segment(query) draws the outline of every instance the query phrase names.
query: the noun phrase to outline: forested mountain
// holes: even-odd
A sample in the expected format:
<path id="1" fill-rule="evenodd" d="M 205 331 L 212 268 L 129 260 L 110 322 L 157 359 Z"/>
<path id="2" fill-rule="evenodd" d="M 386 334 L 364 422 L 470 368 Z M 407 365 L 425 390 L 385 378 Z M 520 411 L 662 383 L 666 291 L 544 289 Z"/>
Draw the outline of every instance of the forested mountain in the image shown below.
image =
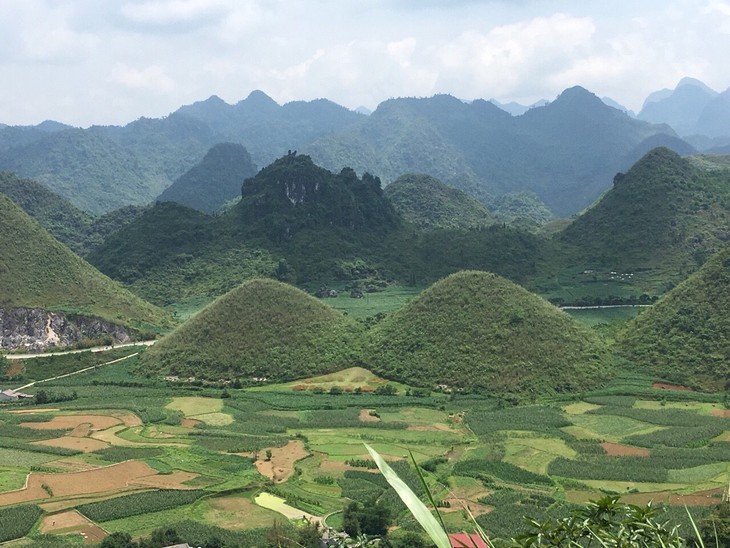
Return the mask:
<path id="1" fill-rule="evenodd" d="M 144 211 L 145 206 L 126 206 L 98 217 L 93 216 L 77 208 L 67 200 L 33 180 L 20 178 L 8 172 L 0 172 L 0 193 L 3 193 L 61 242 L 79 255 L 84 256 L 94 248 L 102 243 L 104 239 L 130 222 Z"/>
<path id="2" fill-rule="evenodd" d="M 79 209 L 68 201 L 39 183 L 29 179 L 20 178 L 8 172 L 0 172 L 0 192 L 8 197 L 55 237 L 78 254 L 85 245 L 86 232 L 93 219 L 91 215 Z"/>
<path id="3" fill-rule="evenodd" d="M 20 176 L 34 179 L 68 200 L 76 206 L 91 213 L 100 214 L 125 205 L 147 203 L 157 196 L 169 183 L 164 174 L 143 161 L 127 148 L 108 137 L 87 130 L 67 129 L 46 134 L 41 138 L 25 145 L 8 148 L 0 153 L 0 168 L 16 173 Z"/>
<path id="4" fill-rule="evenodd" d="M 398 213 L 407 221 L 420 228 L 472 228 L 494 224 L 496 220 L 483 204 L 459 189 L 448 186 L 435 178 L 425 174 L 405 174 L 385 188 L 385 194 L 392 203 Z"/>
<path id="5" fill-rule="evenodd" d="M 699 266 L 730 237 L 730 170 L 721 157 L 701 156 L 686 159 L 665 148 L 658 148 L 648 153 L 625 174 L 616 175 L 613 186 L 594 207 L 589 209 L 564 230 L 561 239 L 577 248 L 582 261 L 594 267 L 606 267 L 619 272 L 634 272 L 648 269 L 663 272 L 666 281 L 681 279 Z"/>
<path id="6" fill-rule="evenodd" d="M 378 179 L 366 174 L 360 179 L 349 168 L 335 174 L 315 165 L 309 157 L 292 153 L 281 158 L 244 183 L 241 201 L 223 214 L 212 217 L 173 203 L 158 203 L 138 219 L 107 239 L 104 245 L 89 256 L 90 261 L 106 274 L 127 284 L 153 302 L 164 303 L 200 295 L 220 295 L 253 276 L 273 276 L 295 283 L 373 278 L 423 284 L 466 267 L 492 270 L 515 281 L 524 281 L 550 253 L 552 244 L 534 235 L 499 225 L 476 231 L 436 229 L 424 232 L 404 223 L 382 191 Z"/>
<path id="7" fill-rule="evenodd" d="M 249 152 L 257 165 L 266 165 L 290 150 L 301 150 L 308 144 L 322 136 L 336 132 L 365 117 L 325 99 L 310 101 L 295 101 L 280 105 L 261 91 L 257 90 L 250 93 L 247 98 L 233 105 L 228 104 L 218 97 L 213 96 L 204 101 L 181 107 L 175 113 L 199 121 L 211 128 L 224 140 L 242 144 Z"/>
<path id="8" fill-rule="evenodd" d="M 56 240 L 50 234 L 5 196 L 0 194 L 0 297 L 0 304 L 3 308 L 34 307 L 100 317 L 111 322 L 137 328 L 170 325 L 171 321 L 164 312 L 141 299 L 99 272 Z"/>
<path id="9" fill-rule="evenodd" d="M 603 383 L 612 374 L 607 350 L 597 337 L 566 314 L 539 297 L 503 278 L 487 272 L 459 272 L 439 281 L 401 309 L 380 322 L 371 330 L 365 361 L 379 374 L 411 384 L 426 386 L 444 384 L 456 389 L 538 394 L 583 390 Z"/>
<path id="10" fill-rule="evenodd" d="M 718 253 L 708 260 L 701 269 L 667 294 L 650 309 L 643 312 L 625 328 L 619 342 L 624 353 L 640 367 L 645 367 L 657 376 L 707 390 L 729 390 L 730 380 L 730 244 L 726 244 Z"/>
<path id="11" fill-rule="evenodd" d="M 165 202 L 171 201 L 211 214 L 220 211 L 224 204 L 232 199 L 240 197 L 241 189 L 244 180 L 256 174 L 257 169 L 248 152 L 242 145 L 231 143 L 220 143 L 211 148 L 201 162 L 180 177 L 158 197 L 157 201 Z"/>
<path id="12" fill-rule="evenodd" d="M 369 171 L 380 176 L 387 184 L 406 172 L 426 172 L 487 202 L 490 196 L 519 191 L 533 191 L 554 211 L 562 215 L 574 213 L 588 205 L 600 194 L 617 171 L 627 168 L 634 149 L 647 138 L 658 133 L 675 134 L 666 126 L 655 126 L 631 118 L 624 113 L 605 105 L 599 98 L 582 88 L 576 87 L 565 91 L 552 103 L 531 109 L 515 118 L 489 102 L 478 100 L 467 104 L 451 96 L 443 95 L 425 99 L 393 99 L 385 102 L 368 118 L 337 134 L 322 138 L 305 149 L 322 165 L 335 170 L 347 164 L 357 171 Z"/>
<path id="13" fill-rule="evenodd" d="M 608 106 L 583 88 L 569 88 L 551 103 L 530 109 L 520 116 L 512 116 L 486 100 L 465 103 L 445 94 L 426 99 L 403 98 L 384 101 L 371 116 L 361 115 L 324 99 L 280 105 L 258 90 L 233 106 L 216 97 L 184 107 L 162 119 L 143 118 L 124 126 L 94 126 L 84 130 L 50 122 L 31 128 L 0 127 L 0 168 L 39 181 L 80 208 L 98 214 L 126 205 L 148 203 L 200 161 L 212 146 L 225 141 L 244 145 L 256 165 L 265 165 L 290 150 L 306 150 L 323 166 L 338 173 L 345 166 L 380 177 L 386 184 L 405 173 L 427 173 L 480 199 L 484 203 L 504 193 L 532 191 L 557 214 L 572 214 L 589 204 L 604 190 L 615 172 L 628 167 L 636 157 L 635 147 L 654 134 L 674 134 L 667 126 L 650 126 Z M 663 143 L 673 147 L 682 143 Z"/>
<path id="14" fill-rule="evenodd" d="M 87 129 L 72 128 L 51 122 L 33 127 L 0 127 L 0 169 L 37 180 L 78 207 L 91 213 L 100 214 L 125 205 L 148 203 L 201 160 L 214 144 L 229 141 L 245 145 L 257 165 L 265 165 L 278 156 L 349 124 L 363 116 L 328 101 L 294 102 L 281 106 L 260 92 L 255 92 L 233 107 L 214 97 L 204 102 L 184 107 L 166 117 L 159 119 L 142 118 L 125 126 L 93 126 Z"/>

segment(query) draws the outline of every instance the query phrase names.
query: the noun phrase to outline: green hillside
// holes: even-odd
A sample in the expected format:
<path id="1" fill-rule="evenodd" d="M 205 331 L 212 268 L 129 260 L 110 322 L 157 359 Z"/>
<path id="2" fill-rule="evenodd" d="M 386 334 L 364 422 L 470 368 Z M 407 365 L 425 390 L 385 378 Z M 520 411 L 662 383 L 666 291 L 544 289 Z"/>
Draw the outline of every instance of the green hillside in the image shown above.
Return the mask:
<path id="1" fill-rule="evenodd" d="M 701 269 L 668 293 L 651 308 L 643 312 L 626 327 L 619 340 L 620 349 L 636 363 L 638 368 L 646 368 L 654 374 L 667 379 L 707 390 L 727 390 L 730 382 L 730 245 L 726 244 L 721 251 L 707 261 Z"/>
<path id="2" fill-rule="evenodd" d="M 79 209 L 64 198 L 31 179 L 20 178 L 8 172 L 0 172 L 0 192 L 6 195 L 59 241 L 83 257 L 103 242 L 105 238 L 124 227 L 142 213 L 146 206 L 126 206 L 97 217 Z"/>
<path id="3" fill-rule="evenodd" d="M 595 387 L 608 378 L 611 372 L 606 348 L 598 338 L 567 315 L 539 297 L 503 278 L 487 272 L 467 271 L 454 274 L 436 283 L 400 310 L 377 324 L 370 333 L 365 362 L 379 375 L 422 386 L 445 384 L 451 387 L 498 393 L 517 393 L 532 394 L 575 391 Z"/>
<path id="4" fill-rule="evenodd" d="M 159 305 L 194 297 L 220 296 L 250 277 L 272 277 L 302 285 L 354 280 L 386 282 L 394 280 L 419 286 L 464 268 L 489 270 L 521 283 L 537 271 L 556 244 L 529 233 L 497 224 L 475 230 L 453 229 L 434 229 L 423 231 L 404 222 L 384 195 L 378 179 L 365 174 L 360 178 L 349 168 L 334 174 L 315 165 L 308 156 L 289 154 L 263 169 L 244 183 L 241 201 L 222 215 L 210 216 L 174 203 L 158 203 L 133 222 L 108 238 L 105 243 L 89 255 L 89 261 L 106 274 L 132 287 L 134 291 Z"/>
<path id="5" fill-rule="evenodd" d="M 726 235 L 730 221 L 730 170 L 706 159 L 685 159 L 665 148 L 658 148 L 647 154 L 625 174 L 615 176 L 613 188 L 605 194 L 599 202 L 579 217 L 562 232 L 561 240 L 577 248 L 578 262 L 592 269 L 604 267 L 619 273 L 628 273 L 651 270 L 656 271 L 665 282 L 681 280 L 703 263 L 705 259 L 717 251 Z"/>
<path id="6" fill-rule="evenodd" d="M 224 204 L 232 199 L 240 197 L 241 189 L 244 180 L 255 175 L 257 170 L 249 154 L 243 146 L 233 143 L 220 143 L 211 148 L 201 162 L 180 177 L 157 198 L 158 201 L 172 201 L 211 214 L 220 211 Z"/>
<path id="7" fill-rule="evenodd" d="M 0 306 L 13 307 L 38 307 L 101 317 L 112 322 L 134 327 L 170 326 L 171 320 L 164 312 L 134 295 L 117 283 L 103 275 L 60 243 L 5 196 L 0 194 L 0 299 Z"/>
<path id="8" fill-rule="evenodd" d="M 470 228 L 489 225 L 495 222 L 494 216 L 479 201 L 460 190 L 446 185 L 436 178 L 426 174 L 407 174 L 401 176 L 385 188 L 385 194 L 390 200 L 398 213 L 407 221 L 420 228 Z"/>
<path id="9" fill-rule="evenodd" d="M 93 220 L 92 216 L 76 207 L 67 200 L 40 184 L 30 179 L 20 178 L 9 172 L 0 172 L 0 192 L 7 196 L 53 235 L 57 239 L 78 253 L 84 248 L 87 230 Z"/>
<path id="10" fill-rule="evenodd" d="M 144 165 L 127 148 L 107 137 L 80 129 L 70 129 L 46 135 L 41 139 L 24 146 L 13 148 L 0 152 L 0 167 L 40 182 L 81 209 L 97 215 L 125 205 L 147 203 L 159 194 L 170 182 L 165 176 Z"/>
<path id="11" fill-rule="evenodd" d="M 299 378 L 336 371 L 354 365 L 358 355 L 358 324 L 318 300 L 291 286 L 271 280 L 253 279 L 226 294 L 145 352 L 141 367 L 147 370 L 160 370 L 171 373 L 213 379 L 223 378 L 249 380 L 252 376 L 280 380 Z"/>

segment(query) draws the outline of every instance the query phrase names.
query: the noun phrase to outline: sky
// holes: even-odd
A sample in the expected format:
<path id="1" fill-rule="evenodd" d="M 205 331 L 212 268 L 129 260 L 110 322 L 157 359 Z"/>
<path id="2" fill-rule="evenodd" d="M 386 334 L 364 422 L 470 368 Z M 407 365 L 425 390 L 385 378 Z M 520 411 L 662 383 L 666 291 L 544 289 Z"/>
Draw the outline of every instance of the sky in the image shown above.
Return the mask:
<path id="1" fill-rule="evenodd" d="M 553 100 L 565 88 L 579 84 L 601 97 L 607 96 L 637 112 L 649 92 L 674 87 L 683 76 L 695 77 L 719 92 L 730 87 L 730 0 L 221 0 L 0 0 L 0 124 L 28 125 L 51 119 L 85 128 L 93 124 L 125 124 L 141 117 L 163 117 L 181 106 L 216 95 L 233 105 L 258 88 L 280 103 L 326 98 L 349 108 L 375 108 L 379 102 L 392 97 L 425 97 L 444 92 L 465 100 L 481 98 L 530 104 L 541 99 Z"/>

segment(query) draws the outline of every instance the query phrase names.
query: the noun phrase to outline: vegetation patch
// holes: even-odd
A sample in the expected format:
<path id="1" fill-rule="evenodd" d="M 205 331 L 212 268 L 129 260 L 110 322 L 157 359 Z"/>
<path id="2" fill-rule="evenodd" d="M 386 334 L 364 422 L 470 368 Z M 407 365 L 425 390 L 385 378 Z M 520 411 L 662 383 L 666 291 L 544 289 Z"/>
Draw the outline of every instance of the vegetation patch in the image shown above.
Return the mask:
<path id="1" fill-rule="evenodd" d="M 42 509 L 36 505 L 21 505 L 8 508 L 0 508 L 0 542 L 4 542 L 24 537 L 29 532 L 43 513 Z"/>
<path id="2" fill-rule="evenodd" d="M 77 510 L 90 519 L 97 522 L 104 522 L 142 514 L 156 512 L 190 504 L 207 494 L 205 491 L 199 490 L 180 491 L 176 490 L 161 490 L 122 496 L 94 503 L 78 506 Z"/>

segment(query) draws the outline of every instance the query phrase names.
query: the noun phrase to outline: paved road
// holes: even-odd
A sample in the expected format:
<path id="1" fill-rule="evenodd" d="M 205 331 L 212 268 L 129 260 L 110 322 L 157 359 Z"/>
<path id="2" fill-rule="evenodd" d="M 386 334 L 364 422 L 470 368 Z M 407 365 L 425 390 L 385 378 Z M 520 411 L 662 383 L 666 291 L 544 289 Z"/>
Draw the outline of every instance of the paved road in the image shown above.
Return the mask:
<path id="1" fill-rule="evenodd" d="M 102 352 L 118 348 L 143 345 L 148 346 L 155 344 L 156 340 L 149 340 L 115 345 L 111 346 L 102 346 L 83 349 L 72 350 L 66 351 L 52 352 L 16 354 L 6 354 L 5 357 L 10 360 L 25 359 L 44 357 L 65 355 L 86 352 Z"/>

